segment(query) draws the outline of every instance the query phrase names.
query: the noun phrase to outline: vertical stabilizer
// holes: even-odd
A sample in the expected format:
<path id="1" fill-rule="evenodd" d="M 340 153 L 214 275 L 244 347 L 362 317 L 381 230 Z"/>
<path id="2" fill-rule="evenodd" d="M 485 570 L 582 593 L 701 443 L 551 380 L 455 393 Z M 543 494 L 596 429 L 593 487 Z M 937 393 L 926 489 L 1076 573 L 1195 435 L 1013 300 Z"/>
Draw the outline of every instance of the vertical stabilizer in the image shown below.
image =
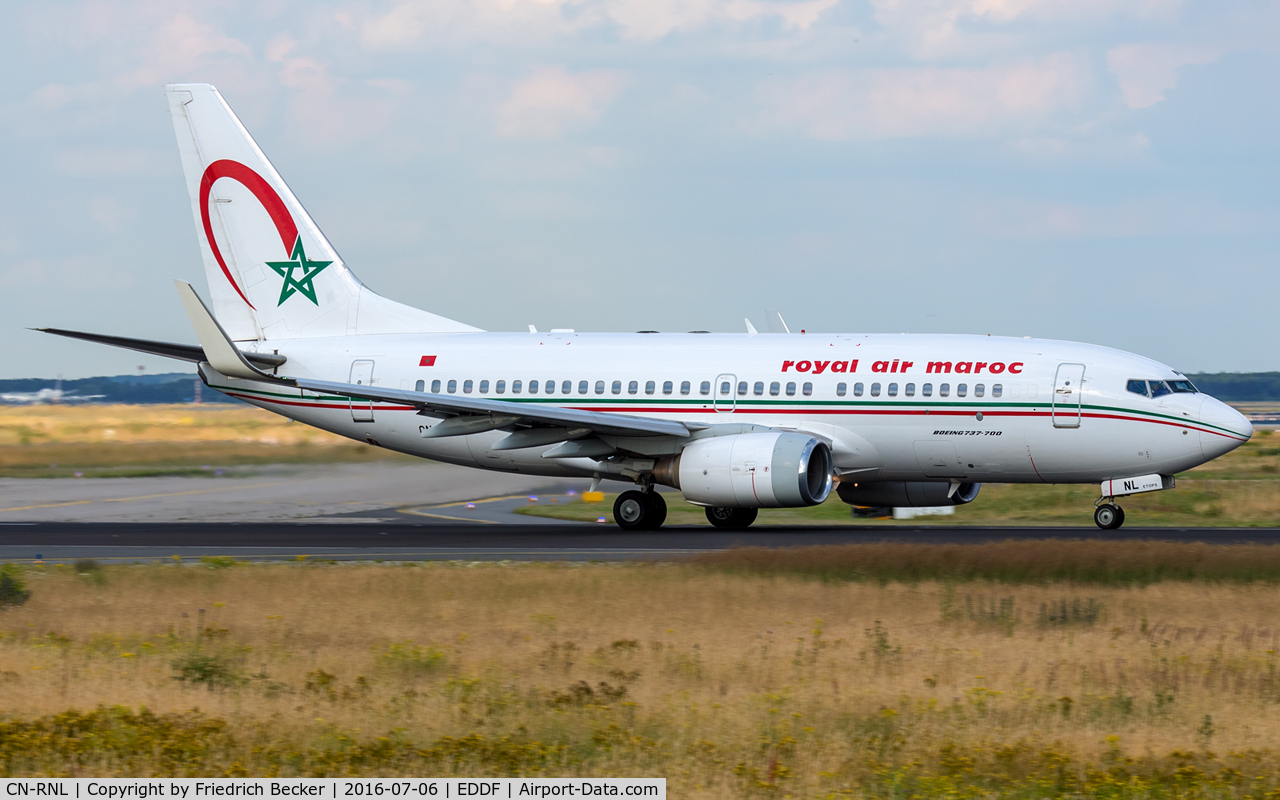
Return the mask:
<path id="1" fill-rule="evenodd" d="M 213 313 L 227 334 L 236 341 L 404 332 L 474 331 L 479 329 L 385 299 L 364 286 L 347 267 L 215 88 L 206 84 L 175 84 L 166 87 L 213 305 Z"/>

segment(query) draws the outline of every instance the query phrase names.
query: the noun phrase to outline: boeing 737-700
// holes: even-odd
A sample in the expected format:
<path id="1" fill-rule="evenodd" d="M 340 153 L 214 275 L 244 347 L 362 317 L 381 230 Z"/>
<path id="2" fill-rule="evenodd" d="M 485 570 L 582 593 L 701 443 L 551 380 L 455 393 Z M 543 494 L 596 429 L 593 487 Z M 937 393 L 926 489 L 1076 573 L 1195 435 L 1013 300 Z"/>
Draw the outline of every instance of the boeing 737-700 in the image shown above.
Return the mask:
<path id="1" fill-rule="evenodd" d="M 200 344 L 189 345 L 53 329 L 54 333 L 194 362 L 205 384 L 275 413 L 363 442 L 435 460 L 491 470 L 550 476 L 634 483 L 613 505 L 616 523 L 626 529 L 656 529 L 666 518 L 666 504 L 654 485 L 675 487 L 719 528 L 750 526 L 760 508 L 809 506 L 825 502 L 833 489 L 850 505 L 907 507 L 963 504 L 975 501 L 982 483 L 1099 483 L 1094 522 L 1104 529 L 1118 528 L 1125 518 L 1116 497 L 1174 488 L 1174 475 L 1236 449 L 1253 434 L 1248 420 L 1165 364 L 1120 350 L 1073 342 L 981 335 L 794 334 L 776 314 L 768 333 L 667 333 L 489 332 L 390 300 L 371 291 L 348 268 L 215 88 L 201 83 L 166 87 L 212 302 L 207 306 L 188 283 L 175 282 Z"/>

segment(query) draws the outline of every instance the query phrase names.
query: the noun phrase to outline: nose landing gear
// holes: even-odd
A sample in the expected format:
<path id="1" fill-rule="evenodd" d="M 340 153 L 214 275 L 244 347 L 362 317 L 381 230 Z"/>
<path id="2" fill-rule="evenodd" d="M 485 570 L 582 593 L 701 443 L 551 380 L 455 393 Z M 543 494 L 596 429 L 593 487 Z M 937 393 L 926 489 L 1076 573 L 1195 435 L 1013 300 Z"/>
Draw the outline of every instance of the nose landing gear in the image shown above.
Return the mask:
<path id="1" fill-rule="evenodd" d="M 1118 529 L 1123 525 L 1125 517 L 1124 510 L 1110 502 L 1113 498 L 1103 497 L 1095 509 L 1094 519 L 1098 527 L 1104 530 L 1113 530 Z"/>

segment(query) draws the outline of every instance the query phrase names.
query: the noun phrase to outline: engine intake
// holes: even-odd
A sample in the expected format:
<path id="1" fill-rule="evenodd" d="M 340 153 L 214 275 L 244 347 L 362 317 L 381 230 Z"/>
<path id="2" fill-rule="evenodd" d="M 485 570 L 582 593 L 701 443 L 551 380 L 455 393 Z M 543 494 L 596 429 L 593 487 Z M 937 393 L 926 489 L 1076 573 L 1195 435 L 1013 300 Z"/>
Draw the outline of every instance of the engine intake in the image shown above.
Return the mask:
<path id="1" fill-rule="evenodd" d="M 961 505 L 971 502 L 978 496 L 981 483 L 961 483 L 949 498 L 950 482 L 862 482 L 838 484 L 837 493 L 841 500 L 850 505 L 877 507 L 919 507 Z"/>
<path id="2" fill-rule="evenodd" d="M 820 504 L 826 500 L 832 488 L 833 459 L 829 445 L 807 434 L 780 432 L 761 432 L 718 436 L 692 441 L 679 455 L 659 460 L 653 471 L 656 482 L 680 489 L 688 501 L 700 505 L 722 507 L 796 507 Z"/>

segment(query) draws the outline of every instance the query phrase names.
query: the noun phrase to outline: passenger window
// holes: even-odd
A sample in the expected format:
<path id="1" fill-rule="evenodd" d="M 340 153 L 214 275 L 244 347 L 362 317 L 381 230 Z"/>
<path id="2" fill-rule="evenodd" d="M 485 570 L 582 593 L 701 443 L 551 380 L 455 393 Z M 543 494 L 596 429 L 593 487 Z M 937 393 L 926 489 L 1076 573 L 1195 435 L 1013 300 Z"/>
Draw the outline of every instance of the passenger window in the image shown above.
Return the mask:
<path id="1" fill-rule="evenodd" d="M 890 383 L 888 386 L 888 390 L 887 394 L 891 397 L 896 397 L 898 393 L 898 384 L 894 383 Z"/>
<path id="2" fill-rule="evenodd" d="M 881 392 L 881 383 L 872 383 L 870 389 L 870 394 L 872 397 L 876 397 L 880 396 Z"/>
<path id="3" fill-rule="evenodd" d="M 1151 393 L 1151 397 L 1157 398 L 1171 393 L 1171 390 L 1164 381 L 1149 381 Z"/>
<path id="4" fill-rule="evenodd" d="M 691 383 L 688 381 L 683 381 L 680 386 L 680 395 L 689 395 L 691 390 Z"/>
<path id="5" fill-rule="evenodd" d="M 585 380 L 581 380 L 578 384 L 578 393 L 582 395 L 588 394 L 589 390 L 589 382 Z M 603 387 L 601 384 L 600 389 L 602 393 Z"/>
<path id="6" fill-rule="evenodd" d="M 853 393 L 855 397 L 859 397 L 863 396 L 864 390 L 864 384 L 859 382 L 854 384 Z"/>
<path id="7" fill-rule="evenodd" d="M 845 396 L 847 389 L 847 384 L 842 382 L 837 384 L 836 389 L 836 395 L 841 397 Z"/>
<path id="8" fill-rule="evenodd" d="M 447 389 L 448 393 L 456 393 L 457 389 L 457 381 L 454 379 L 450 379 L 447 384 Z"/>
<path id="9" fill-rule="evenodd" d="M 803 395 L 807 396 L 811 396 L 813 391 L 813 384 L 810 382 L 805 382 L 802 386 L 802 391 Z"/>
<path id="10" fill-rule="evenodd" d="M 905 385 L 905 395 L 909 397 L 913 397 L 915 395 L 916 387 L 914 383 L 909 383 Z"/>
<path id="11" fill-rule="evenodd" d="M 473 381 L 469 379 L 464 381 L 463 386 L 463 392 L 470 394 L 473 388 Z"/>
<path id="12" fill-rule="evenodd" d="M 1127 381 L 1126 387 L 1128 392 L 1134 393 L 1146 397 L 1150 396 L 1149 395 L 1146 381 L 1142 380 L 1131 379 Z"/>
<path id="13" fill-rule="evenodd" d="M 780 382 L 775 382 L 770 383 L 769 394 L 772 396 L 778 396 L 781 391 L 781 386 Z"/>
<path id="14" fill-rule="evenodd" d="M 482 380 L 479 384 L 479 392 L 482 394 L 487 394 L 489 391 L 490 382 L 487 380 Z"/>
<path id="15" fill-rule="evenodd" d="M 962 384 L 957 385 L 957 397 L 967 397 L 967 384 Z"/>
<path id="16" fill-rule="evenodd" d="M 922 385 L 922 397 L 931 397 L 933 392 L 933 387 L 931 383 L 927 383 Z"/>
<path id="17" fill-rule="evenodd" d="M 572 381 L 568 380 L 562 381 L 561 392 L 563 394 L 572 394 Z"/>
<path id="18" fill-rule="evenodd" d="M 506 389 L 506 384 L 505 380 L 498 380 L 495 385 L 495 389 L 497 394 L 504 394 Z"/>
<path id="19" fill-rule="evenodd" d="M 664 381 L 662 389 L 662 393 L 665 395 L 672 395 L 674 386 L 672 381 Z"/>
<path id="20" fill-rule="evenodd" d="M 700 394 L 704 396 L 710 395 L 711 391 L 711 381 L 702 381 L 700 384 Z"/>
<path id="21" fill-rule="evenodd" d="M 740 381 L 738 384 L 738 388 L 737 392 L 739 396 L 745 396 L 747 393 L 748 384 L 744 381 Z"/>
<path id="22" fill-rule="evenodd" d="M 656 391 L 656 385 L 655 381 L 647 381 L 645 385 L 645 395 L 653 395 Z"/>
<path id="23" fill-rule="evenodd" d="M 948 397 L 950 393 L 950 384 L 944 383 L 939 385 L 939 397 Z"/>
<path id="24" fill-rule="evenodd" d="M 757 396 L 762 396 L 764 393 L 764 381 L 757 381 L 754 385 L 753 390 L 753 394 Z"/>
<path id="25" fill-rule="evenodd" d="M 512 383 L 512 394 L 520 394 L 522 390 L 522 381 L 518 380 L 514 380 Z"/>
<path id="26" fill-rule="evenodd" d="M 977 384 L 974 388 L 974 393 L 975 397 L 983 397 L 985 393 L 985 388 L 984 384 Z"/>
<path id="27" fill-rule="evenodd" d="M 628 394 L 633 395 L 637 394 L 639 390 L 639 386 L 638 381 L 630 381 L 628 384 Z"/>
<path id="28" fill-rule="evenodd" d="M 618 380 L 614 380 L 611 385 L 611 393 L 615 395 L 621 394 L 622 388 L 622 383 Z"/>
<path id="29" fill-rule="evenodd" d="M 599 379 L 595 384 L 594 390 L 595 394 L 600 395 L 604 394 L 605 390 L 605 382 Z"/>
<path id="30" fill-rule="evenodd" d="M 553 380 L 546 380 L 545 383 L 545 394 L 555 394 L 556 390 L 556 382 Z"/>
<path id="31" fill-rule="evenodd" d="M 1003 386 L 1000 384 L 994 384 L 992 387 L 992 398 L 998 398 L 1002 397 L 1003 393 Z"/>
<path id="32" fill-rule="evenodd" d="M 415 386 L 415 392 L 423 392 L 425 388 L 425 380 L 417 380 Z"/>
<path id="33" fill-rule="evenodd" d="M 796 382 L 787 382 L 785 390 L 785 394 L 788 396 L 794 396 L 796 392 Z"/>
<path id="34" fill-rule="evenodd" d="M 732 386 L 730 382 L 726 381 L 721 381 L 720 388 L 719 392 L 721 396 L 728 396 L 731 392 Z"/>
<path id="35" fill-rule="evenodd" d="M 539 390 L 539 381 L 533 380 L 528 382 L 528 394 L 537 394 Z"/>
<path id="36" fill-rule="evenodd" d="M 431 388 L 432 393 L 439 393 L 441 390 L 441 381 L 438 379 L 432 381 Z"/>

